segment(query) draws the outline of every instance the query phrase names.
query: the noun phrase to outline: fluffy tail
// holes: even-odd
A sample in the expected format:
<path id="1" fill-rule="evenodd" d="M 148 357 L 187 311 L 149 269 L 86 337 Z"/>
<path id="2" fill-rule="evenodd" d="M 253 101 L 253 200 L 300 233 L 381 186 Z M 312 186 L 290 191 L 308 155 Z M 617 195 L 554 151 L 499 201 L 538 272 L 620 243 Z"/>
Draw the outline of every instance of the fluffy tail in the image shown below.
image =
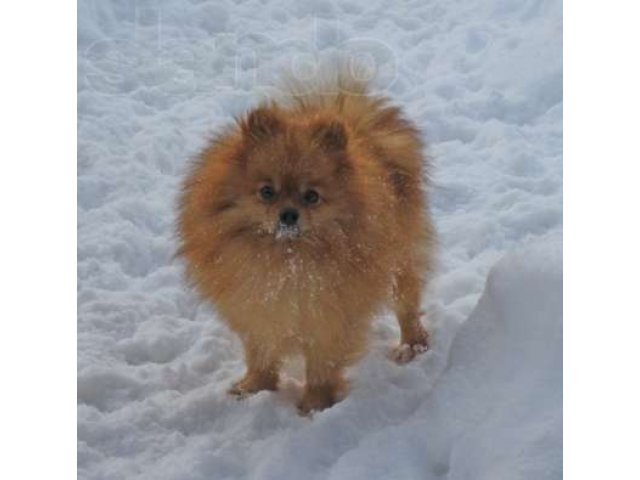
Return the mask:
<path id="1" fill-rule="evenodd" d="M 373 80 L 373 75 L 362 65 L 342 61 L 323 68 L 319 76 L 312 79 L 302 79 L 289 70 L 282 75 L 281 82 L 285 96 L 291 97 L 297 102 L 304 102 L 319 97 L 336 98 L 342 96 L 365 96 L 369 93 L 370 85 Z"/>

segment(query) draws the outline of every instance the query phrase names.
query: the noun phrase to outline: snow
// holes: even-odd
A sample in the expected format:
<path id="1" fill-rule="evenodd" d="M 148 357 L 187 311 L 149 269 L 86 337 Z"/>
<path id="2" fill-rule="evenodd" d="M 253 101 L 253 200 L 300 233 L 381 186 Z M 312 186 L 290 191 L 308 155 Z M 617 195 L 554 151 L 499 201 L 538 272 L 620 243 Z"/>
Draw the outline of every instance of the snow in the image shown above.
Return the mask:
<path id="1" fill-rule="evenodd" d="M 562 478 L 562 6 L 560 0 L 413 0 L 391 4 L 378 0 L 274 2 L 82 0 L 78 5 L 78 442 L 79 479 L 468 479 L 533 479 Z M 285 65 L 312 76 L 316 64 L 344 52 L 358 54 L 378 67 L 378 87 L 393 97 L 424 130 L 434 164 L 433 213 L 440 236 L 439 270 L 425 297 L 426 318 L 434 334 L 434 347 L 407 365 L 399 366 L 387 359 L 399 333 L 393 317 L 386 315 L 375 321 L 369 355 L 349 372 L 353 390 L 344 401 L 310 419 L 298 417 L 292 403 L 300 393 L 299 366 L 293 365 L 279 393 L 262 393 L 238 403 L 224 392 L 244 370 L 239 342 L 183 282 L 183 266 L 175 258 L 175 201 L 190 158 L 201 149 L 211 132 L 254 103 Z"/>

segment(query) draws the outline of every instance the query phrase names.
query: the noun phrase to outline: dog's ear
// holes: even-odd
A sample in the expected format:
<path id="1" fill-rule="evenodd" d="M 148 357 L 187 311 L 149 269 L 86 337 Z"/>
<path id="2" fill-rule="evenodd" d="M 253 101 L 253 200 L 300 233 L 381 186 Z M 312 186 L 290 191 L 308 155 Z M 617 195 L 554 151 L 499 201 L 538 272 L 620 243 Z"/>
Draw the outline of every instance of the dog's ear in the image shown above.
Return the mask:
<path id="1" fill-rule="evenodd" d="M 283 130 L 283 125 L 278 113 L 274 110 L 263 106 L 255 109 L 248 114 L 240 123 L 241 129 L 244 136 L 248 139 L 254 141 L 258 141 L 275 136 Z"/>
<path id="2" fill-rule="evenodd" d="M 325 150 L 337 152 L 338 151 L 342 151 L 346 149 L 348 138 L 346 130 L 342 122 L 335 120 L 330 122 L 318 125 L 314 130 L 313 136 L 316 140 Z"/>

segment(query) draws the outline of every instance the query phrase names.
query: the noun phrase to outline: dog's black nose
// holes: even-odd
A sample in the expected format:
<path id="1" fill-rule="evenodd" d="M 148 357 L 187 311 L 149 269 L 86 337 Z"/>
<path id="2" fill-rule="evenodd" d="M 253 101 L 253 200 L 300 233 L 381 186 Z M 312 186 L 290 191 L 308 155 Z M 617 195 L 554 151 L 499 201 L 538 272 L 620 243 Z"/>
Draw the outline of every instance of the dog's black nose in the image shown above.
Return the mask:
<path id="1" fill-rule="evenodd" d="M 292 226 L 296 224 L 299 217 L 299 213 L 297 209 L 293 208 L 284 208 L 280 213 L 279 219 L 281 223 L 287 226 Z"/>

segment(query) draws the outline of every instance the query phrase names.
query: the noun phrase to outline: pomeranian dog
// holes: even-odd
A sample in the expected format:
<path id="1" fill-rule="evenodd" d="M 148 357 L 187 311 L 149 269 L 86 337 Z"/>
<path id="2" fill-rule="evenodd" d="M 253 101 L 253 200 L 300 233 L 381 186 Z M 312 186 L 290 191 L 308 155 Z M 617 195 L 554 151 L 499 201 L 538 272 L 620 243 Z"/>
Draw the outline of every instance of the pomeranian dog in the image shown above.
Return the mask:
<path id="1" fill-rule="evenodd" d="M 371 318 L 385 306 L 396 313 L 401 333 L 398 361 L 407 361 L 427 347 L 428 335 L 420 322 L 421 295 L 432 266 L 435 235 L 427 204 L 426 187 L 427 162 L 418 130 L 387 98 L 370 94 L 368 84 L 339 72 L 333 81 L 291 85 L 283 97 L 263 103 L 223 131 L 202 152 L 185 181 L 179 217 L 180 254 L 186 259 L 187 275 L 204 298 L 209 300 L 243 343 L 247 372 L 228 392 L 241 396 L 263 390 L 276 390 L 283 358 L 300 352 L 305 358 L 306 383 L 298 408 L 303 413 L 327 408 L 344 397 L 347 388 L 342 372 L 364 352 Z"/>

